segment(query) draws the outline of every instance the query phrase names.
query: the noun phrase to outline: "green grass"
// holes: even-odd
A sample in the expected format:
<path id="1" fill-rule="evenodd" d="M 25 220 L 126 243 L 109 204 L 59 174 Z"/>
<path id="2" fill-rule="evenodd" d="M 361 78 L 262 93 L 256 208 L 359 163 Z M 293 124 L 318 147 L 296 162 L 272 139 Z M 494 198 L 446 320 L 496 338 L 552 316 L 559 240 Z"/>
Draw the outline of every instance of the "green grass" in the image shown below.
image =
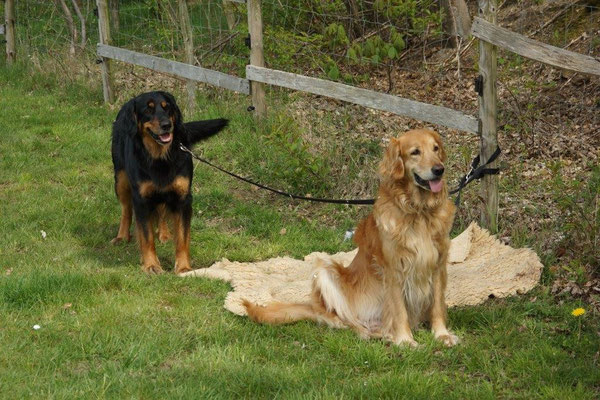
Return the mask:
<path id="1" fill-rule="evenodd" d="M 170 273 L 148 277 L 140 271 L 137 244 L 108 245 L 118 229 L 119 207 L 113 192 L 109 131 L 116 111 L 102 105 L 99 88 L 77 85 L 60 86 L 52 76 L 33 74 L 22 67 L 0 69 L 0 90 L 3 130 L 0 150 L 0 398 L 277 398 L 453 398 L 594 399 L 600 395 L 598 316 L 589 311 L 578 320 L 569 313 L 581 303 L 568 298 L 554 298 L 544 286 L 525 296 L 507 300 L 491 300 L 483 306 L 449 310 L 450 324 L 464 342 L 451 350 L 437 344 L 425 329 L 415 332 L 421 347 L 415 350 L 395 347 L 380 341 L 362 341 L 349 331 L 338 331 L 306 322 L 282 327 L 260 326 L 223 310 L 223 301 L 230 287 L 223 282 L 200 279 L 181 279 Z M 299 257 L 316 250 L 334 252 L 351 248 L 342 235 L 365 210 L 287 202 L 251 188 L 197 165 L 194 182 L 194 216 L 192 224 L 192 258 L 194 267 L 205 267 L 223 257 L 244 261 L 287 255 Z M 311 153 L 288 152 L 285 141 L 271 135 L 269 130 L 285 122 L 286 103 L 272 109 L 268 122 L 257 124 L 245 109 L 247 98 L 209 91 L 196 113 L 187 113 L 188 118 L 230 117 L 230 128 L 199 147 L 210 159 L 259 179 L 299 191 L 328 191 L 318 183 L 328 178 L 297 167 L 297 156 L 320 157 Z M 167 270 L 173 268 L 173 244 L 159 245 L 159 256 Z"/>

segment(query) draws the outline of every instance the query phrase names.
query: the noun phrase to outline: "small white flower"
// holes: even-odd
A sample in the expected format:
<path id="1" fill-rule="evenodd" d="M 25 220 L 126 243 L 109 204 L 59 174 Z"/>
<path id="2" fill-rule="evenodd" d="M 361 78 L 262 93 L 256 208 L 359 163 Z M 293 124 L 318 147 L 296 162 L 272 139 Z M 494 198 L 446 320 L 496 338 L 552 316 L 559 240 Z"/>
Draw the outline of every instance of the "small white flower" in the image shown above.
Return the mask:
<path id="1" fill-rule="evenodd" d="M 350 240 L 353 236 L 354 235 L 354 231 L 352 231 L 348 230 L 347 232 L 346 230 L 344 237 L 344 241 Z"/>
<path id="2" fill-rule="evenodd" d="M 33 326 L 34 331 L 35 330 L 38 330 L 42 327 L 40 325 L 36 324 Z"/>
<path id="3" fill-rule="evenodd" d="M 40 232 L 43 239 L 46 239 L 47 235 L 47 233 L 43 230 L 40 231 Z"/>

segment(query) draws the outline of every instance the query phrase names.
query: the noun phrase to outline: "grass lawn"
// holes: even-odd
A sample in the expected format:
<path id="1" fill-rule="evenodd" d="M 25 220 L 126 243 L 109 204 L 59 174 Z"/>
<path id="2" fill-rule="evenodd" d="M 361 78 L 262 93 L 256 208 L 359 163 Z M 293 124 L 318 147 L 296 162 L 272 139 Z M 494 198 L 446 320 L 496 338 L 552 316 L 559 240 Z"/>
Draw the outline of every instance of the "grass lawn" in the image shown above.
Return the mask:
<path id="1" fill-rule="evenodd" d="M 110 125 L 117 111 L 101 104 L 101 92 L 74 85 L 69 90 L 46 77 L 4 67 L 0 68 L 0 93 L 3 129 L 0 150 L 0 398 L 277 398 L 493 398 L 592 399 L 600 397 L 599 317 L 590 311 L 577 319 L 570 312 L 581 304 L 568 298 L 555 298 L 544 285 L 527 295 L 507 300 L 490 300 L 483 306 L 449 310 L 450 327 L 462 337 L 462 344 L 448 350 L 435 342 L 424 328 L 415 334 L 422 346 L 416 350 L 396 347 L 380 341 L 362 341 L 350 331 L 336 331 L 307 322 L 281 327 L 260 326 L 223 310 L 223 300 L 230 288 L 224 282 L 179 278 L 170 273 L 150 277 L 141 272 L 137 244 L 109 245 L 118 228 L 119 206 L 114 194 L 110 148 Z M 351 249 L 342 236 L 366 210 L 358 211 L 335 206 L 294 204 L 250 189 L 201 165 L 196 167 L 194 183 L 194 217 L 192 221 L 192 263 L 203 268 L 224 257 L 239 261 L 260 260 L 281 255 L 301 256 L 316 250 L 333 252 Z M 285 177 L 304 193 L 322 190 L 310 174 L 264 136 L 285 115 L 285 104 L 260 126 L 245 112 L 247 98 L 221 94 L 205 100 L 193 118 L 230 117 L 232 125 L 217 137 L 197 146 L 207 157 L 266 182 Z M 173 269 L 173 243 L 158 246 L 164 268 Z"/>

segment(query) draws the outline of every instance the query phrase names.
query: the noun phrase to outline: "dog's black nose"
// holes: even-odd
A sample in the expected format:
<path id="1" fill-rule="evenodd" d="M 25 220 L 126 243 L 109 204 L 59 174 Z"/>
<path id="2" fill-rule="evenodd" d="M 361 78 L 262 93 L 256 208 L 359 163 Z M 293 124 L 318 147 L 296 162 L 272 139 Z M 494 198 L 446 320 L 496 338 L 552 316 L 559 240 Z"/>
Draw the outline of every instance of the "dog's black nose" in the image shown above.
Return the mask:
<path id="1" fill-rule="evenodd" d="M 168 120 L 166 121 L 161 122 L 160 126 L 163 131 L 169 131 L 171 129 L 172 125 L 171 121 Z"/>
<path id="2" fill-rule="evenodd" d="M 432 173 L 437 177 L 441 177 L 443 174 L 445 169 L 443 165 L 436 165 L 432 167 Z"/>

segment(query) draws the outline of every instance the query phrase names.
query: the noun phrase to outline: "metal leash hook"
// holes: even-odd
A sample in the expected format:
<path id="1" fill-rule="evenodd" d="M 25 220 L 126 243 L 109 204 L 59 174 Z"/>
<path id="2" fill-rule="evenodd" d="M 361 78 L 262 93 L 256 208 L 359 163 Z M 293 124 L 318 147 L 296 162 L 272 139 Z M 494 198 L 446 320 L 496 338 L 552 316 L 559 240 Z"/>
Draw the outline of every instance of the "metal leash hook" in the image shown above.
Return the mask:
<path id="1" fill-rule="evenodd" d="M 478 155 L 472 160 L 471 164 L 471 168 L 469 172 L 461 179 L 456 189 L 450 191 L 449 193 L 450 195 L 458 193 L 455 203 L 457 206 L 460 202 L 461 191 L 464 187 L 471 182 L 476 179 L 481 179 L 485 175 L 494 175 L 499 173 L 500 169 L 498 168 L 484 168 L 489 164 L 496 160 L 501 152 L 501 150 L 498 146 L 495 151 L 486 162 L 479 166 L 480 156 Z"/>

